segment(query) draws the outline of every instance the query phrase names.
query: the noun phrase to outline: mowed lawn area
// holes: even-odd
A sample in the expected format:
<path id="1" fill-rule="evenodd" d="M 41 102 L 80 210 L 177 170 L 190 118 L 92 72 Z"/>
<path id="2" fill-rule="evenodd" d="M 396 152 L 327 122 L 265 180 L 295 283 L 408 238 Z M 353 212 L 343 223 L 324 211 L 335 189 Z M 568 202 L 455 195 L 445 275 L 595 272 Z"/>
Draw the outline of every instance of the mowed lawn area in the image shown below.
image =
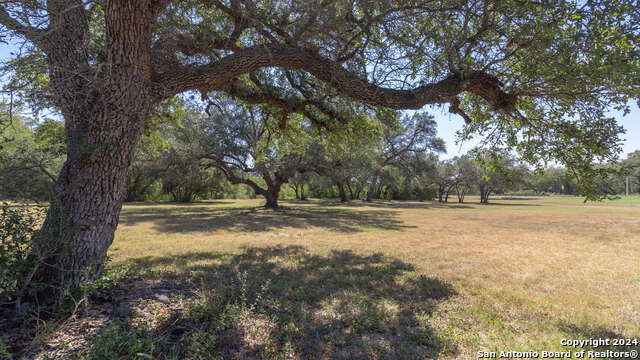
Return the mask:
<path id="1" fill-rule="evenodd" d="M 529 198 L 497 198 L 483 206 L 473 197 L 464 203 L 410 202 L 340 203 L 320 201 L 283 201 L 280 212 L 257 209 L 262 200 L 218 200 L 186 205 L 137 203 L 125 205 L 110 254 L 112 268 L 128 267 L 129 274 L 113 293 L 118 303 L 95 317 L 104 316 L 101 329 L 91 332 L 89 358 L 145 358 L 286 358 L 301 359 L 366 358 L 411 359 L 434 358 L 477 358 L 477 351 L 560 351 L 570 349 L 560 345 L 561 339 L 640 338 L 640 198 L 584 204 L 581 199 L 569 197 Z M 631 350 L 639 347 L 612 347 L 608 349 Z"/>

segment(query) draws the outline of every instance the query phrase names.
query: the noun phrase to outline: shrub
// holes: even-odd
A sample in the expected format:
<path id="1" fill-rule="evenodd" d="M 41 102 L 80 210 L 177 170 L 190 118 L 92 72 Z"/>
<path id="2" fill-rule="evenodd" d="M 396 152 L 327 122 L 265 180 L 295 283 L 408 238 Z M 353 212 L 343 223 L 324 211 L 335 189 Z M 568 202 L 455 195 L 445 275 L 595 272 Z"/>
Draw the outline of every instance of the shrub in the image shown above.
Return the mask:
<path id="1" fill-rule="evenodd" d="M 32 256 L 32 240 L 44 217 L 45 208 L 41 206 L 11 205 L 4 203 L 0 209 L 0 303 L 7 305 L 19 302 L 29 284 L 37 266 L 36 259 Z"/>

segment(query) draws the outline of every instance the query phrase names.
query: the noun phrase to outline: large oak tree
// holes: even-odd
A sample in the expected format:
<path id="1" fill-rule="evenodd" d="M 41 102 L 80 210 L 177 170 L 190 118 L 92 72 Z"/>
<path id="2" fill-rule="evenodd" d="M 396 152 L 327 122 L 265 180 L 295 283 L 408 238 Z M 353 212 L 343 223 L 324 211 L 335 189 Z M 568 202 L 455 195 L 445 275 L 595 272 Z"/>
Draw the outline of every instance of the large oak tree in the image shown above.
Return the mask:
<path id="1" fill-rule="evenodd" d="M 205 115 L 192 109 L 183 117 L 181 127 L 176 130 L 177 138 L 189 148 L 186 158 L 196 162 L 200 167 L 217 169 L 233 184 L 244 184 L 266 200 L 265 207 L 271 209 L 278 208 L 278 201 L 281 188 L 297 173 L 309 171 L 311 159 L 307 153 L 313 133 L 307 124 L 300 121 L 293 122 L 285 129 L 279 128 L 283 114 L 280 109 L 267 106 L 258 107 L 227 99 L 221 99 L 216 104 L 216 110 Z"/>
<path id="2" fill-rule="evenodd" d="M 189 91 L 210 92 L 223 91 L 252 102 L 263 102 L 312 117 L 333 112 L 333 101 L 357 102 L 396 109 L 419 109 L 428 104 L 448 104 L 450 112 L 463 116 L 468 132 L 483 133 L 497 145 L 514 146 L 532 163 L 556 158 L 590 179 L 590 162 L 616 155 L 621 129 L 603 114 L 609 106 L 625 107 L 630 98 L 639 98 L 638 6 L 627 0 L 586 1 L 458 0 L 302 0 L 298 1 L 200 0 L 0 0 L 0 20 L 4 33 L 26 42 L 29 55 L 40 54 L 46 75 L 46 96 L 65 121 L 68 157 L 57 179 L 56 191 L 42 233 L 59 240 L 59 248 L 36 276 L 54 287 L 76 287 L 88 274 L 87 270 L 99 268 L 112 241 L 126 187 L 128 169 L 148 116 L 161 101 Z M 263 75 L 272 73 L 287 74 L 287 82 Z M 249 78 L 259 79 L 260 84 L 250 85 Z M 275 94 L 264 89 L 281 89 Z"/>

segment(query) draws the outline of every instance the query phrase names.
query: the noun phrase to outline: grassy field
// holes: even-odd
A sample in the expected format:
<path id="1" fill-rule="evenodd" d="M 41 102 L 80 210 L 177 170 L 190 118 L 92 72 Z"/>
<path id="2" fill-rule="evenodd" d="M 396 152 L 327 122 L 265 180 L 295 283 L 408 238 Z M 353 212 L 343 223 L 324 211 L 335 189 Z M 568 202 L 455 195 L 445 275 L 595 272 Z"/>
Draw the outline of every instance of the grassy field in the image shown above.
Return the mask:
<path id="1" fill-rule="evenodd" d="M 123 358 L 265 358 L 300 359 L 405 358 L 476 359 L 478 351 L 564 351 L 571 349 L 560 345 L 561 339 L 640 338 L 640 198 L 585 204 L 578 198 L 541 198 L 493 199 L 492 204 L 481 206 L 474 197 L 464 204 L 439 204 L 435 202 L 405 202 L 381 203 L 283 202 L 284 209 L 274 212 L 255 208 L 261 201 L 213 201 L 187 205 L 165 204 L 126 204 L 110 254 L 112 268 L 127 272 L 119 284 L 104 295 L 101 305 L 65 328 L 64 335 L 48 340 L 49 355 L 85 348 L 79 357 L 100 359 Z M 613 350 L 638 350 L 638 346 L 625 347 L 611 346 Z"/>

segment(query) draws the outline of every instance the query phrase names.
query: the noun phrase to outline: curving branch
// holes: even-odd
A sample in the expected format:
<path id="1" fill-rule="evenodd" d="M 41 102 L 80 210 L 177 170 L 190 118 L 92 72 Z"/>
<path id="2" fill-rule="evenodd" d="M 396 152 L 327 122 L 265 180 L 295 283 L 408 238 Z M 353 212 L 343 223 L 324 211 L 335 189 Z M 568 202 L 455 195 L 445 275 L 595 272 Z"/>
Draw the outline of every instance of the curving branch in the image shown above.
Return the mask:
<path id="1" fill-rule="evenodd" d="M 470 124 L 473 121 L 471 117 L 464 112 L 460 107 L 460 101 L 458 97 L 455 97 L 451 100 L 450 105 L 449 112 L 452 113 L 460 115 L 464 120 L 466 124 Z"/>
<path id="2" fill-rule="evenodd" d="M 248 178 L 238 176 L 234 173 L 234 169 L 226 165 L 219 157 L 214 154 L 203 154 L 197 157 L 200 159 L 206 159 L 211 161 L 210 163 L 205 165 L 205 167 L 214 167 L 221 171 L 226 178 L 234 185 L 241 184 L 245 184 L 252 188 L 256 194 L 259 194 L 266 197 L 267 191 L 261 187 L 255 182 Z"/>
<path id="3" fill-rule="evenodd" d="M 516 97 L 502 90 L 502 84 L 495 76 L 479 71 L 474 71 L 467 74 L 453 74 L 440 81 L 423 85 L 411 90 L 403 90 L 380 87 L 361 78 L 346 69 L 338 62 L 325 58 L 313 51 L 283 44 L 271 44 L 273 45 L 251 47 L 238 51 L 215 62 L 200 66 L 177 65 L 171 70 L 157 75 L 156 89 L 158 97 L 165 98 L 189 90 L 198 90 L 202 93 L 220 89 L 233 82 L 241 75 L 266 67 L 281 67 L 286 69 L 306 71 L 333 87 L 342 94 L 352 99 L 373 105 L 396 109 L 418 109 L 428 104 L 455 102 L 455 97 L 462 92 L 470 92 L 481 97 L 495 109 L 511 109 L 515 103 Z"/>

